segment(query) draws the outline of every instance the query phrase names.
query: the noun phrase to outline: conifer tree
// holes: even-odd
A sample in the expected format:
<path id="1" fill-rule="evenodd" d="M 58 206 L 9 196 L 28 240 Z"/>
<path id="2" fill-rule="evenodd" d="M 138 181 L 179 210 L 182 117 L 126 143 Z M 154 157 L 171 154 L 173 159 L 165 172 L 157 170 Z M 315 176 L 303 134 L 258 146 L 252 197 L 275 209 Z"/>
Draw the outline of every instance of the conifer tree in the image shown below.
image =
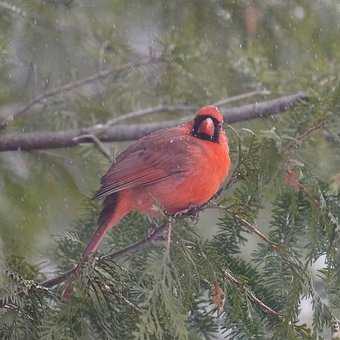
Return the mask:
<path id="1" fill-rule="evenodd" d="M 311 37 L 319 36 L 323 17 L 315 15 L 316 1 L 291 1 L 297 8 L 296 18 L 304 11 L 305 19 L 300 26 L 287 16 L 280 3 L 269 1 L 209 2 L 203 7 L 196 7 L 196 1 L 189 1 L 186 8 L 192 22 L 181 30 L 171 23 L 167 32 L 157 39 L 156 52 L 151 47 L 146 59 L 133 51 L 115 28 L 82 9 L 78 1 L 18 1 L 0 1 L 0 8 L 14 17 L 0 15 L 0 64 L 0 85 L 8 84 L 6 73 L 12 66 L 9 25 L 21 20 L 15 31 L 25 32 L 34 45 L 38 35 L 38 72 L 32 71 L 41 82 L 38 95 L 24 92 L 27 103 L 8 118 L 0 121 L 0 151 L 34 150 L 78 146 L 81 160 L 96 159 L 101 174 L 112 156 L 104 142 L 136 138 L 154 128 L 178 123 L 182 118 L 171 113 L 191 113 L 201 105 L 216 103 L 230 114 L 224 127 L 229 138 L 233 167 L 230 177 L 221 191 L 194 216 L 165 217 L 155 220 L 133 213 L 126 217 L 114 231 L 109 232 L 99 252 L 82 263 L 79 277 L 72 277 L 71 268 L 79 262 L 80 256 L 96 225 L 101 206 L 85 196 L 79 214 L 68 231 L 55 237 L 49 254 L 56 267 L 53 275 L 47 275 L 41 265 L 17 252 L 5 253 L 0 281 L 0 339 L 138 339 L 142 340 L 259 339 L 336 339 L 340 326 L 340 202 L 339 175 L 327 181 L 317 171 L 320 161 L 315 149 L 323 143 L 330 143 L 336 156 L 339 146 L 339 81 L 338 48 L 328 34 L 316 47 Z M 43 55 L 45 33 L 56 25 L 66 23 L 73 27 L 75 18 L 82 31 L 69 35 L 53 30 L 53 42 L 71 38 L 72 43 L 81 40 L 81 57 L 55 58 L 62 65 L 70 61 L 71 67 L 49 88 L 45 89 L 51 66 Z M 314 57 L 295 69 L 287 63 L 283 68 L 277 50 L 284 50 L 287 40 L 293 46 L 301 44 L 305 54 L 312 53 Z M 251 104 L 254 96 L 261 97 L 255 105 L 247 105 L 247 115 L 258 119 L 254 125 L 238 124 L 241 110 L 225 107 L 232 101 L 243 100 Z M 84 57 L 95 65 L 96 73 L 75 80 L 75 70 Z M 212 211 L 210 237 L 203 237 L 198 225 L 203 215 Z M 312 308 L 312 324 L 301 323 L 300 312 L 303 301 L 310 301 Z M 262 88 L 271 89 L 272 98 L 302 90 L 307 92 L 275 103 L 261 100 L 269 93 Z M 236 79 L 241 82 L 245 95 L 226 98 L 226 88 L 233 88 Z M 74 278 L 74 293 L 67 302 L 61 298 L 65 282 Z M 272 44 L 254 42 L 262 18 L 272 18 L 263 22 L 263 40 L 270 39 Z M 0 100 L 12 102 L 14 96 L 6 86 L 0 86 Z M 147 114 L 159 114 L 154 121 L 140 124 L 131 121 Z M 125 1 L 109 3 L 114 14 L 123 12 Z M 166 23 L 177 10 L 168 4 L 163 9 Z M 211 39 L 201 38 L 201 28 L 209 22 L 215 23 L 206 33 Z M 153 110 L 137 110 L 140 102 L 152 104 Z M 131 112 L 126 115 L 111 116 L 113 112 Z M 169 223 L 172 227 L 171 239 L 167 239 Z M 59 16 L 73 10 L 71 18 Z M 7 128 L 17 131 L 16 135 L 2 130 Z M 40 155 L 33 154 L 35 162 L 40 163 Z M 227 83 L 219 74 L 230 76 Z M 249 20 L 248 14 L 255 16 L 256 22 Z M 41 134 L 41 126 L 50 132 Z M 337 18 L 334 10 L 328 17 Z M 34 135 L 24 131 L 28 126 Z M 322 267 L 315 266 L 322 259 Z"/>

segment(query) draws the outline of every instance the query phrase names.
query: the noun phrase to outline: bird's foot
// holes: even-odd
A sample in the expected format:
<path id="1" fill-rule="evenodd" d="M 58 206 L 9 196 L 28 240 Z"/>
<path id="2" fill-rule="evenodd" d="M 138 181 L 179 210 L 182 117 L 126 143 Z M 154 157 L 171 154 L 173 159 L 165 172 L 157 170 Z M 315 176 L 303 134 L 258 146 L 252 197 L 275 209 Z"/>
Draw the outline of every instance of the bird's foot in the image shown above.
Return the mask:
<path id="1" fill-rule="evenodd" d="M 188 205 L 190 206 L 186 209 L 182 210 L 178 212 L 174 215 L 175 218 L 180 217 L 190 217 L 193 221 L 197 221 L 199 216 L 199 214 L 202 210 L 202 208 L 201 206 L 193 205 Z"/>
<path id="2" fill-rule="evenodd" d="M 148 217 L 150 224 L 149 228 L 147 232 L 146 239 L 154 241 L 164 241 L 166 238 L 166 228 L 161 232 L 159 232 L 159 229 L 163 229 L 157 222 L 156 220 L 150 217 Z"/>
<path id="3" fill-rule="evenodd" d="M 150 240 L 154 242 L 160 241 L 164 242 L 165 240 L 167 249 L 170 249 L 171 240 L 172 232 L 173 217 L 172 216 L 168 216 L 166 224 L 162 226 L 159 226 L 156 222 L 151 220 L 151 225 L 147 233 L 146 239 Z"/>

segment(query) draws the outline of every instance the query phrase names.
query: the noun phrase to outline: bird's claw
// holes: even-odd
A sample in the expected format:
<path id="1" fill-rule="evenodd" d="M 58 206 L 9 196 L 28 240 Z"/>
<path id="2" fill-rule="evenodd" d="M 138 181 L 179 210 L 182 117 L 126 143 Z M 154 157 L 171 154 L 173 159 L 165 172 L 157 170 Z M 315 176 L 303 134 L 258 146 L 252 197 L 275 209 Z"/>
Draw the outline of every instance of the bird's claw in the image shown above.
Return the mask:
<path id="1" fill-rule="evenodd" d="M 190 206 L 186 209 L 182 210 L 178 212 L 174 215 L 175 218 L 180 217 L 190 217 L 193 221 L 197 221 L 199 214 L 202 209 L 201 210 L 201 206 L 193 205 L 188 205 Z"/>
<path id="2" fill-rule="evenodd" d="M 161 232 L 157 231 L 160 227 L 158 225 L 154 224 L 148 229 L 147 233 L 146 238 L 155 242 L 160 241 L 165 241 L 167 237 L 167 228 L 166 228 Z"/>

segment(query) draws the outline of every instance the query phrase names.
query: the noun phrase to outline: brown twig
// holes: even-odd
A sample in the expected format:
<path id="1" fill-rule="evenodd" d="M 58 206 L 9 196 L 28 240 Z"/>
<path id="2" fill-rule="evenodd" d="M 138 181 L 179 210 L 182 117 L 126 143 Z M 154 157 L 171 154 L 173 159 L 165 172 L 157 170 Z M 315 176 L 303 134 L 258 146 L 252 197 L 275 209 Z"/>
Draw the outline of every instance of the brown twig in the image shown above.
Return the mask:
<path id="1" fill-rule="evenodd" d="M 254 233 L 264 241 L 270 245 L 274 250 L 278 250 L 279 245 L 276 243 L 270 240 L 268 236 L 266 235 L 261 231 L 259 229 L 256 225 L 252 224 L 238 215 L 236 213 L 233 217 L 238 220 L 252 232 Z"/>
<path id="2" fill-rule="evenodd" d="M 196 108 L 195 106 L 185 105 L 172 105 L 174 106 L 166 105 L 162 105 L 154 107 L 140 110 L 131 112 L 117 117 L 107 121 L 104 126 L 108 127 L 117 124 L 117 123 L 128 119 L 141 117 L 146 115 L 166 112 L 167 113 L 177 113 L 181 112 L 192 113 L 194 112 Z"/>
<path id="3" fill-rule="evenodd" d="M 51 288 L 67 280 L 74 272 L 74 268 L 53 278 L 42 282 L 40 285 L 43 287 L 47 288 Z"/>
<path id="4" fill-rule="evenodd" d="M 289 153 L 295 146 L 301 144 L 308 136 L 316 131 L 321 129 L 323 128 L 325 124 L 326 118 L 324 119 L 322 119 L 299 135 L 291 142 L 287 145 L 284 151 L 285 153 Z"/>
<path id="5" fill-rule="evenodd" d="M 306 196 L 311 203 L 318 209 L 320 208 L 320 203 L 318 199 L 312 194 L 306 186 L 301 183 L 295 171 L 293 170 L 294 166 L 294 160 L 292 161 L 290 157 L 296 146 L 300 146 L 306 139 L 308 137 L 313 133 L 324 128 L 326 120 L 326 118 L 323 118 L 297 136 L 294 140 L 287 145 L 284 150 L 284 154 L 286 159 L 285 163 L 286 170 L 286 174 L 284 178 L 287 185 L 291 187 L 295 190 L 301 190 Z"/>
<path id="6" fill-rule="evenodd" d="M 246 287 L 245 287 L 243 283 L 236 278 L 227 270 L 224 271 L 224 276 L 226 280 L 232 283 L 233 285 L 238 287 L 246 293 L 251 300 L 261 308 L 264 312 L 268 314 L 277 317 L 281 317 L 280 313 L 274 310 L 270 307 L 267 305 L 261 300 L 252 292 Z"/>
<path id="7" fill-rule="evenodd" d="M 85 143 L 89 140 L 94 143 L 100 152 L 101 152 L 111 163 L 113 159 L 112 156 L 103 143 L 94 135 L 88 134 L 89 135 L 84 135 L 77 137 L 74 138 L 74 139 L 77 143 L 78 141 L 81 142 Z"/>
<path id="8" fill-rule="evenodd" d="M 143 66 L 149 65 L 151 63 L 157 63 L 163 60 L 160 58 L 149 58 L 140 61 L 136 63 L 129 63 L 124 65 L 117 68 L 112 68 L 98 72 L 86 78 L 74 81 L 47 91 L 39 95 L 34 98 L 27 104 L 18 110 L 12 113 L 11 115 L 0 122 L 0 129 L 5 128 L 9 123 L 11 121 L 28 113 L 31 108 L 40 103 L 51 97 L 69 92 L 75 89 L 106 78 L 114 74 L 123 72 L 128 70 L 132 68 L 137 68 Z"/>
<path id="9" fill-rule="evenodd" d="M 218 106 L 220 106 L 231 103 L 232 102 L 238 101 L 252 97 L 260 95 L 270 95 L 270 92 L 266 90 L 258 90 L 254 91 L 238 95 L 222 99 L 214 103 L 213 105 Z"/>
<path id="10" fill-rule="evenodd" d="M 163 122 L 139 124 L 119 124 L 114 126 L 98 125 L 86 128 L 55 132 L 38 132 L 19 134 L 6 134 L 1 136 L 0 141 L 0 151 L 18 151 L 23 150 L 27 151 L 57 148 L 72 147 L 81 143 L 76 138 L 85 135 L 94 135 L 102 142 L 122 141 L 133 140 L 141 137 L 146 134 L 161 128 L 171 127 L 176 125 L 181 121 L 177 120 L 172 120 Z M 222 109 L 226 124 L 235 123 L 257 118 L 261 118 L 280 113 L 287 110 L 298 102 L 307 98 L 304 93 L 300 92 L 295 94 L 259 103 L 250 104 L 234 108 Z M 88 142 L 94 142 L 89 139 Z"/>

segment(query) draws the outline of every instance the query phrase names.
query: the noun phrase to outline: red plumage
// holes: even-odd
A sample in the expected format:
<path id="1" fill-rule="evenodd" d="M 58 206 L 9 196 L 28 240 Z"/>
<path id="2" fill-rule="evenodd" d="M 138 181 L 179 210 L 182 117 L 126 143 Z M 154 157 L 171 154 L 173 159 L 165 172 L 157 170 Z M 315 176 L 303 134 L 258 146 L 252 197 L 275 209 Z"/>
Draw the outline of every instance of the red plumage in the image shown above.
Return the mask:
<path id="1" fill-rule="evenodd" d="M 127 214 L 132 211 L 137 211 L 155 217 L 161 208 L 169 214 L 174 214 L 192 207 L 199 207 L 208 201 L 219 189 L 228 174 L 230 167 L 230 162 L 227 138 L 222 126 L 223 117 L 217 108 L 213 106 L 205 106 L 198 111 L 194 120 L 172 128 L 159 130 L 141 138 L 131 145 L 121 153 L 101 180 L 101 187 L 95 197 L 104 200 L 104 206 L 98 222 L 99 227 L 93 236 L 84 253 L 85 257 L 96 250 L 107 231 L 118 223 Z"/>

